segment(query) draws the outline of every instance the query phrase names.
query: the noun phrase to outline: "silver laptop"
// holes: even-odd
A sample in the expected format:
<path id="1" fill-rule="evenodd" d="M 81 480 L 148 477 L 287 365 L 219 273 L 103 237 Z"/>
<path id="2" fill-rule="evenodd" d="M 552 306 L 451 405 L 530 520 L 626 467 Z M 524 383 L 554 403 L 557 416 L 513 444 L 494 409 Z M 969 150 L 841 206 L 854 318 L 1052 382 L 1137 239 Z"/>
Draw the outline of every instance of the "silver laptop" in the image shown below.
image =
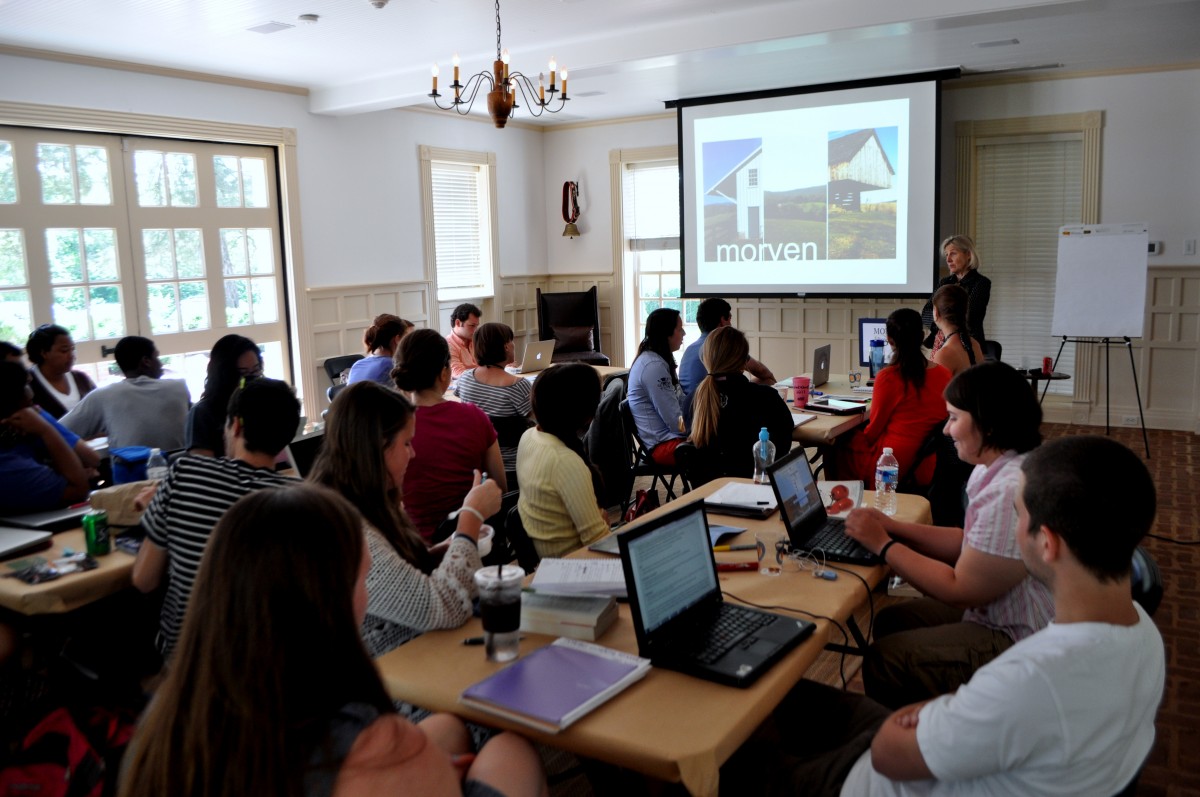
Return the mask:
<path id="1" fill-rule="evenodd" d="M 831 344 L 826 344 L 815 349 L 813 356 L 813 370 L 811 382 L 811 387 L 816 388 L 828 382 L 829 374 L 829 365 L 831 354 Z"/>
<path id="2" fill-rule="evenodd" d="M 0 527 L 0 559 L 6 559 L 30 552 L 49 545 L 53 535 L 49 532 L 25 529 Z"/>
<path id="3" fill-rule="evenodd" d="M 617 536 L 639 651 L 655 665 L 727 685 L 748 686 L 815 629 L 811 622 L 724 602 L 703 504 L 697 500 Z"/>
<path id="4" fill-rule="evenodd" d="M 90 510 L 89 504 L 85 503 L 70 507 L 18 515 L 10 515 L 0 516 L 0 524 L 7 526 L 49 531 L 60 531 L 80 527 L 83 515 Z"/>
<path id="5" fill-rule="evenodd" d="M 555 342 L 554 340 L 546 340 L 527 344 L 522 362 L 516 373 L 523 374 L 537 372 L 545 369 L 551 365 Z"/>

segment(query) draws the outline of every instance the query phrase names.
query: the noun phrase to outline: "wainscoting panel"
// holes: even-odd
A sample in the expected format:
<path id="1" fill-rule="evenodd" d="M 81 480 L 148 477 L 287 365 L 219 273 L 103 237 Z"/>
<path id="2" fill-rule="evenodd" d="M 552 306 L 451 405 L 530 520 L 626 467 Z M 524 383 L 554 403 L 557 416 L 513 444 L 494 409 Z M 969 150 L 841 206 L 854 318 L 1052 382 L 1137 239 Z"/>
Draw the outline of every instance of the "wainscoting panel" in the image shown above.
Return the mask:
<path id="1" fill-rule="evenodd" d="M 309 306 L 310 331 L 314 361 L 305 371 L 305 396 L 310 396 L 312 406 L 305 407 L 308 416 L 315 419 L 327 405 L 326 392 L 330 382 L 324 371 L 324 361 L 330 357 L 363 352 L 363 334 L 378 314 L 391 313 L 412 322 L 419 327 L 429 326 L 431 318 L 431 285 L 426 282 L 375 285 L 335 286 L 310 289 L 306 292 Z"/>

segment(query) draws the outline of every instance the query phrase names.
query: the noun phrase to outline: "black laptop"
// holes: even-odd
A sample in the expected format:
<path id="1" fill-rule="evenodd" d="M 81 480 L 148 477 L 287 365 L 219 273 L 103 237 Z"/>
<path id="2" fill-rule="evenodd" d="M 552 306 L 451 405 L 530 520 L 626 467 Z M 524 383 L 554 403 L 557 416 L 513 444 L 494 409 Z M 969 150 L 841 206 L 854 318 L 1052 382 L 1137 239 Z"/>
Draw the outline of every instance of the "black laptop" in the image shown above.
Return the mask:
<path id="1" fill-rule="evenodd" d="M 707 521 L 702 502 L 696 501 L 617 536 L 640 655 L 658 666 L 724 684 L 744 687 L 749 685 L 814 630 L 813 623 L 723 602 Z"/>
<path id="2" fill-rule="evenodd" d="M 845 534 L 843 518 L 829 518 L 825 508 L 809 463 L 802 447 L 797 447 L 793 452 L 769 466 L 767 473 L 780 508 L 782 518 L 794 550 L 814 553 L 828 561 L 868 565 L 881 564 L 882 560 Z"/>

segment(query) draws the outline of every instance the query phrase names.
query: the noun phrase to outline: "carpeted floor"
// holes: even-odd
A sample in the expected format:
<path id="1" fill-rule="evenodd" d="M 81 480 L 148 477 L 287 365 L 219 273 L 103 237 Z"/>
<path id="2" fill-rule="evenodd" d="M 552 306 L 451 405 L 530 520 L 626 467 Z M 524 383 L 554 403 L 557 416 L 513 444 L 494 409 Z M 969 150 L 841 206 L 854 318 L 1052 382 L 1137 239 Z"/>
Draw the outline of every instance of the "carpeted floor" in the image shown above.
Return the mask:
<path id="1" fill-rule="evenodd" d="M 1198 586 L 1200 523 L 1200 436 L 1181 432 L 1149 430 L 1150 459 L 1145 460 L 1158 489 L 1158 515 L 1153 535 L 1143 543 L 1161 568 L 1164 585 L 1163 601 L 1154 617 L 1164 639 L 1168 665 L 1166 692 L 1156 720 L 1157 739 L 1139 780 L 1137 794 L 1146 797 L 1200 797 L 1200 590 Z M 858 659 L 825 652 L 808 672 L 808 678 L 841 687 L 844 672 L 850 691 L 862 691 Z M 582 797 L 596 793 L 582 775 L 555 781 L 552 774 L 552 793 L 558 797 Z M 1102 428 L 1045 423 L 1043 432 L 1047 439 L 1069 435 L 1104 433 Z M 1145 452 L 1140 429 L 1114 428 L 1112 436 L 1142 456 Z M 575 765 L 570 755 L 546 750 L 548 770 L 554 774 Z M 869 626 L 869 614 L 865 604 L 855 617 L 864 632 Z M 895 599 L 877 592 L 875 598 L 875 611 Z M 1114 495 L 1119 497 L 1120 474 L 1114 474 Z M 676 787 L 665 787 L 664 794 L 682 793 Z"/>

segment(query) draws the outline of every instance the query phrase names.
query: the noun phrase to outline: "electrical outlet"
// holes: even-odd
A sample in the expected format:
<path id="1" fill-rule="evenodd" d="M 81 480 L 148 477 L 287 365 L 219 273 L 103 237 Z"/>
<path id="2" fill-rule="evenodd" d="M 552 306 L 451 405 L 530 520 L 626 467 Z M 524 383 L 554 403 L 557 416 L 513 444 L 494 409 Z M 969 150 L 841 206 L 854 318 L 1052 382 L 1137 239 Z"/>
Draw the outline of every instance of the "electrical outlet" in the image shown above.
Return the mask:
<path id="1" fill-rule="evenodd" d="M 1125 415 L 1122 419 L 1122 423 L 1126 426 L 1135 426 L 1139 425 L 1139 421 L 1138 416 L 1134 415 Z"/>
<path id="2" fill-rule="evenodd" d="M 1184 256 L 1195 256 L 1197 249 L 1197 239 L 1188 239 L 1184 241 Z"/>

